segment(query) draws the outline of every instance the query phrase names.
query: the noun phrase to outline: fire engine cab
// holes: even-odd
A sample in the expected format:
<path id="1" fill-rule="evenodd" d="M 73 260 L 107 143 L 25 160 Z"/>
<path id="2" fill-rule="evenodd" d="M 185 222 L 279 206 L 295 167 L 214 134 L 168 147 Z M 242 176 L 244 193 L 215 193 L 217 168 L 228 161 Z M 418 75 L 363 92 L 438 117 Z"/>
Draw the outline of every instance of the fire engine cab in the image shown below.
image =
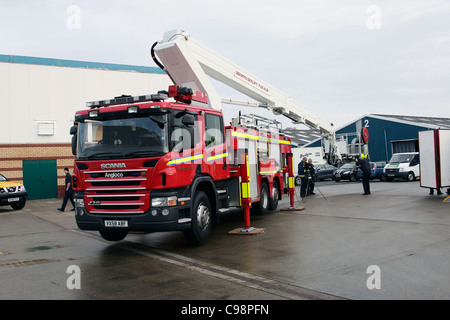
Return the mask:
<path id="1" fill-rule="evenodd" d="M 123 240 L 129 232 L 182 231 L 188 240 L 199 244 L 208 238 L 213 222 L 218 221 L 219 213 L 229 208 L 243 208 L 245 216 L 245 229 L 250 229 L 248 216 L 250 209 L 259 215 L 276 209 L 283 194 L 290 193 L 292 207 L 294 198 L 294 169 L 292 163 L 291 141 L 269 125 L 244 121 L 241 115 L 225 126 L 221 108 L 221 101 L 206 79 L 206 73 L 214 73 L 216 78 L 223 80 L 224 69 L 210 66 L 213 61 L 235 70 L 231 83 L 237 82 L 250 88 L 241 90 L 257 98 L 252 92 L 261 91 L 265 95 L 264 106 L 297 121 L 309 124 L 312 119 L 286 106 L 275 105 L 269 100 L 271 87 L 258 80 L 253 76 L 196 43 L 184 31 L 177 30 L 164 34 L 164 40 L 155 44 L 152 48 L 153 57 L 172 79 L 175 84 L 166 91 L 140 96 L 124 96 L 87 103 L 87 109 L 75 113 L 75 126 L 71 127 L 73 153 L 76 157 L 73 178 L 76 208 L 75 214 L 77 225 L 81 230 L 98 230 L 103 238 L 113 241 Z M 155 51 L 162 62 L 156 60 Z M 205 57 L 209 65 L 205 67 Z M 321 128 L 321 123 L 313 126 Z M 201 52 L 202 59 L 196 52 Z"/>

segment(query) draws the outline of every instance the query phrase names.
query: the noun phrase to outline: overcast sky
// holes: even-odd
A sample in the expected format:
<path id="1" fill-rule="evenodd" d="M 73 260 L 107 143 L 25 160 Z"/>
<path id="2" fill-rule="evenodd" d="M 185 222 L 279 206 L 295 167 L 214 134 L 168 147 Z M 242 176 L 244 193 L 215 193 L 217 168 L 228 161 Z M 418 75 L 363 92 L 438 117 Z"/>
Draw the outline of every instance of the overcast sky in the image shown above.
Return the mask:
<path id="1" fill-rule="evenodd" d="M 164 32 L 179 28 L 186 30 L 194 38 L 287 94 L 313 112 L 338 127 L 369 113 L 450 117 L 450 0 L 343 0 L 245 1 L 181 0 L 88 0 L 40 0 L 0 0 L 0 54 L 17 55 L 148 66 L 155 66 L 150 56 L 150 47 L 156 41 L 161 40 Z M 243 100 L 242 96 L 218 85 L 219 96 Z M 255 113 L 261 114 L 259 110 L 251 109 Z"/>

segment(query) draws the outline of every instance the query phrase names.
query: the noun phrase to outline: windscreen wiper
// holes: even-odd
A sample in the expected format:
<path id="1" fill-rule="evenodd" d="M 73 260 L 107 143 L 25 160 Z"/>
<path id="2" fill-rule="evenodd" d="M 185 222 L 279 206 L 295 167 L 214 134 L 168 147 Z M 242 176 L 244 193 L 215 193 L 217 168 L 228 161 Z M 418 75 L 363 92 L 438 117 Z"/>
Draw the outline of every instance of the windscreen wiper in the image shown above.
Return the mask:
<path id="1" fill-rule="evenodd" d="M 164 155 L 164 153 L 159 151 L 148 150 L 146 151 L 134 151 L 126 154 L 125 157 L 142 156 L 147 156 L 151 157 L 160 156 Z"/>
<path id="2" fill-rule="evenodd" d="M 100 159 L 107 159 L 111 157 L 120 158 L 126 156 L 122 153 L 112 153 L 107 152 L 103 153 L 97 153 L 93 155 L 87 157 L 87 159 L 93 159 L 91 160 Z"/>

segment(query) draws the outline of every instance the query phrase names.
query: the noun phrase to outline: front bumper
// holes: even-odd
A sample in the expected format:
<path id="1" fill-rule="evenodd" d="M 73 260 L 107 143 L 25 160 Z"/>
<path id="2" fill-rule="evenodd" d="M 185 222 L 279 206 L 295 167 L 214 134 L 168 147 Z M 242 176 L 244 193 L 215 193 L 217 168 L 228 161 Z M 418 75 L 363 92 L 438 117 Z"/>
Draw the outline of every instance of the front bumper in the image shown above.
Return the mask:
<path id="1" fill-rule="evenodd" d="M 404 172 L 400 172 L 399 170 L 392 170 L 392 169 L 385 172 L 384 173 L 385 178 L 389 179 L 400 178 L 405 179 L 407 178 L 409 173 L 408 171 Z"/>
<path id="2" fill-rule="evenodd" d="M 22 203 L 26 201 L 28 195 L 26 191 L 22 191 L 24 192 L 4 193 L 0 193 L 0 206 L 10 205 Z"/>
<path id="3" fill-rule="evenodd" d="M 179 205 L 167 207 L 150 207 L 148 211 L 142 214 L 94 214 L 90 213 L 83 207 L 77 207 L 75 210 L 75 217 L 78 227 L 82 230 L 101 231 L 122 230 L 148 232 L 171 231 L 180 231 L 191 227 L 191 220 L 189 216 L 190 208 L 190 201 L 185 200 L 183 205 Z M 77 194 L 75 198 L 80 197 Z M 165 215 L 162 214 L 164 209 Z M 111 221 L 116 222 L 118 223 L 111 223 Z M 126 226 L 122 226 L 125 222 Z"/>

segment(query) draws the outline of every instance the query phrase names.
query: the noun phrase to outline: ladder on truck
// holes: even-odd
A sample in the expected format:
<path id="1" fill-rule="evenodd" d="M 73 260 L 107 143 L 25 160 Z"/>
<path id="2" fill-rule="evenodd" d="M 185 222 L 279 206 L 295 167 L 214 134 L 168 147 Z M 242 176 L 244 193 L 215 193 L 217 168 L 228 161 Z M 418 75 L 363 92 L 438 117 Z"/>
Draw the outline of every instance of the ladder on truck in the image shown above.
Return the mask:
<path id="1" fill-rule="evenodd" d="M 328 156 L 328 162 L 334 164 L 342 159 L 341 155 L 337 146 L 336 137 L 331 123 L 326 122 L 300 104 L 294 101 L 291 97 L 228 60 L 195 40 L 184 30 L 177 29 L 165 33 L 162 40 L 152 45 L 152 57 L 155 61 L 169 76 L 175 84 L 204 92 L 208 94 L 208 106 L 214 109 L 222 110 L 222 103 L 229 103 L 236 104 L 236 102 L 220 98 L 208 77 L 208 76 L 232 88 L 257 101 L 253 106 L 262 107 L 272 111 L 275 115 L 282 115 L 290 119 L 295 124 L 302 124 L 320 131 L 325 139 L 329 142 L 329 150 L 323 150 Z"/>

